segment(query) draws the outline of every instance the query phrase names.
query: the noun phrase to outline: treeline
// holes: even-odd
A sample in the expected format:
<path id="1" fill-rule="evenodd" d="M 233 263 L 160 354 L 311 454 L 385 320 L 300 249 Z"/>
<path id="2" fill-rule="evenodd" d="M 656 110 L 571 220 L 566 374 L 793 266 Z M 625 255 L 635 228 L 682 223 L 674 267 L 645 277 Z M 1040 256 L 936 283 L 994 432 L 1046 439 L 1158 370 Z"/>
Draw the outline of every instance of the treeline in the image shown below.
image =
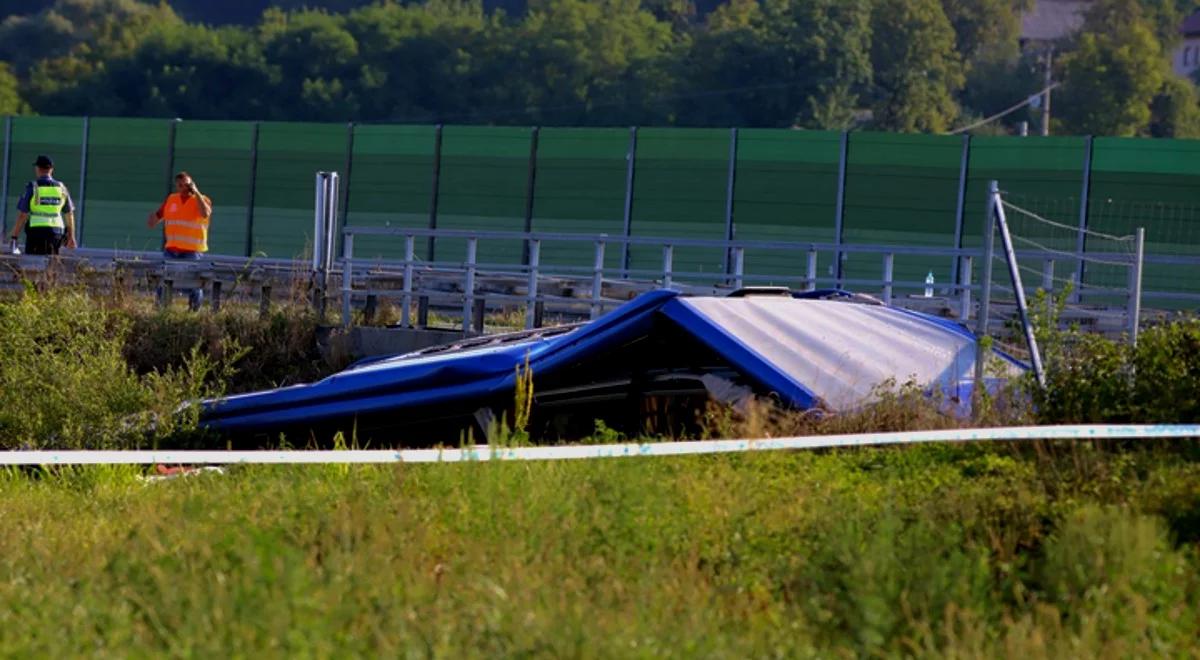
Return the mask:
<path id="1" fill-rule="evenodd" d="M 0 113 L 284 120 L 567 125 L 653 125 L 841 128 L 941 132 L 976 121 L 1021 101 L 1044 87 L 1044 54 L 1049 44 L 1020 46 L 1019 16 L 1034 0 L 728 0 L 699 7 L 690 0 L 529 0 L 524 12 L 492 11 L 477 1 L 334 3 L 347 11 L 270 8 L 252 25 L 188 22 L 170 4 L 117 0 L 59 0 L 38 12 L 8 17 L 0 27 Z M 1080 33 L 1053 45 L 1054 132 L 1118 135 L 1200 136 L 1200 106 L 1195 81 L 1176 77 L 1169 64 L 1183 18 L 1196 4 L 1194 0 L 1095 0 Z M 1041 112 L 1025 109 L 979 129 L 1001 132 L 1026 119 L 1036 127 Z M 181 11 L 193 11 L 200 3 L 175 2 Z"/>

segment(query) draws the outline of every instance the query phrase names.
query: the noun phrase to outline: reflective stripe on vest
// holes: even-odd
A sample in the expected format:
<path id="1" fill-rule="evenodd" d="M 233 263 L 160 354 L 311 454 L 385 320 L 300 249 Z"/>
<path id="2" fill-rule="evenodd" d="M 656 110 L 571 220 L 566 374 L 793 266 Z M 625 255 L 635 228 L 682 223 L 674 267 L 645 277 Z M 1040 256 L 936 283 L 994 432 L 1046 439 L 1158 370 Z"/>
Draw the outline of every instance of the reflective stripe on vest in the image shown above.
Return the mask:
<path id="1" fill-rule="evenodd" d="M 185 199 L 178 193 L 171 193 L 163 204 L 163 217 L 165 229 L 165 248 L 191 252 L 207 252 L 207 234 L 209 219 L 203 215 L 197 197 L 191 194 Z"/>
<path id="2" fill-rule="evenodd" d="M 53 228 L 60 229 L 64 228 L 64 221 L 62 210 L 66 203 L 65 191 L 58 185 L 40 185 L 35 182 L 32 196 L 29 202 L 29 217 L 28 226 L 32 228 Z"/>

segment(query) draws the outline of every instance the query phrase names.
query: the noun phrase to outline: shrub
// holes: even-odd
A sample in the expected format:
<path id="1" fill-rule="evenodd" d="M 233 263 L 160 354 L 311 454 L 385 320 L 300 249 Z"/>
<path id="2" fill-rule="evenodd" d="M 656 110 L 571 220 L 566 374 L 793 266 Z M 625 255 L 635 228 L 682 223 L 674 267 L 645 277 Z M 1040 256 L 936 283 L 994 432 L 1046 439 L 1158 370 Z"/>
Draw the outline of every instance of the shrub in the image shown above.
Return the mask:
<path id="1" fill-rule="evenodd" d="M 18 301 L 0 303 L 0 333 L 7 349 L 0 356 L 0 448 L 123 448 L 155 444 L 159 440 L 195 425 L 194 411 L 178 410 L 181 403 L 212 394 L 225 373 L 214 369 L 214 362 L 194 351 L 177 367 L 138 375 L 126 363 L 122 352 L 129 335 L 129 322 L 76 291 L 61 289 L 42 294 L 29 289 Z"/>

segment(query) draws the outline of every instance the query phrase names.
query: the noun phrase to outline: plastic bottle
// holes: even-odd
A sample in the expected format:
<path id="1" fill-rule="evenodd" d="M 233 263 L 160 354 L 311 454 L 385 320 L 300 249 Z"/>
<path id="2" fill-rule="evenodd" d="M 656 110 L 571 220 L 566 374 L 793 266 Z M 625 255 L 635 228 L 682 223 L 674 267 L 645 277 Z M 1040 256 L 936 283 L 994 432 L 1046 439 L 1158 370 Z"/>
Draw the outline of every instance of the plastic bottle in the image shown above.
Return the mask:
<path id="1" fill-rule="evenodd" d="M 933 296 L 933 286 L 935 283 L 935 279 L 932 271 L 929 271 L 925 280 L 924 297 L 929 298 Z"/>

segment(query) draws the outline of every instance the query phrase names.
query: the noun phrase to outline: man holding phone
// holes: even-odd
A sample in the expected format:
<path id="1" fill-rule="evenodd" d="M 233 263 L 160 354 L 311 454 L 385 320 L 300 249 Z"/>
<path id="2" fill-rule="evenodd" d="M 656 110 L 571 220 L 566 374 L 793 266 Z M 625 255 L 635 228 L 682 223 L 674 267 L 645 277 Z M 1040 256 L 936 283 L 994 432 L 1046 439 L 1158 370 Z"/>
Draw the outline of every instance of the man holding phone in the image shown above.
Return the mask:
<path id="1" fill-rule="evenodd" d="M 162 223 L 164 227 L 164 255 L 171 259 L 197 259 L 208 250 L 207 237 L 212 210 L 211 199 L 200 192 L 192 177 L 184 170 L 175 175 L 176 192 L 170 194 L 156 211 L 151 212 L 147 219 L 147 226 L 153 228 Z M 190 292 L 189 301 L 191 309 L 198 309 L 202 300 L 202 289 L 195 289 Z"/>

